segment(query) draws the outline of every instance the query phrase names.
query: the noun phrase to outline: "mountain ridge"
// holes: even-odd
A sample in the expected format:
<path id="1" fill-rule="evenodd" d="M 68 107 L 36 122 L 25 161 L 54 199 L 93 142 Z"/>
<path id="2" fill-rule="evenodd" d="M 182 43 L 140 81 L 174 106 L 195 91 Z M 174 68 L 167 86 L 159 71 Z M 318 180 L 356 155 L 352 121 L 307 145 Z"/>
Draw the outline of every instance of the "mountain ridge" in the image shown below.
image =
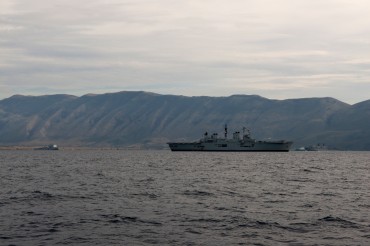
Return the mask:
<path id="1" fill-rule="evenodd" d="M 266 98 L 256 95 L 246 95 L 238 94 L 225 97 L 163 95 L 144 91 L 122 91 L 113 93 L 97 94 L 87 94 L 79 97 L 71 95 L 62 94 L 39 96 L 29 96 L 15 95 L 0 101 L 0 145 L 29 145 L 53 143 L 71 146 L 142 146 L 150 148 L 164 148 L 167 141 L 186 140 L 194 140 L 198 138 L 206 131 L 220 131 L 225 123 L 229 124 L 230 131 L 246 126 L 250 128 L 254 137 L 258 139 L 269 138 L 291 140 L 295 142 L 295 147 L 320 143 L 324 143 L 335 149 L 364 150 L 370 150 L 370 133 L 367 129 L 370 119 L 370 100 L 350 105 L 331 97 L 313 98 L 303 98 L 279 100 Z M 352 140 L 350 136 L 356 136 L 356 141 Z"/>

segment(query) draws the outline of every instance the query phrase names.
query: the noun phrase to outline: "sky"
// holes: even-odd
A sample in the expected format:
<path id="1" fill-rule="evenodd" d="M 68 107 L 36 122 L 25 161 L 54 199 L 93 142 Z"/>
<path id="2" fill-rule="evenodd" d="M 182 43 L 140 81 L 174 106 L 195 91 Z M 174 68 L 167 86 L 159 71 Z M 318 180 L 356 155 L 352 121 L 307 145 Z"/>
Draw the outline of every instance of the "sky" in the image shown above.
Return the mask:
<path id="1" fill-rule="evenodd" d="M 29 95 L 60 94 L 82 95 L 90 93 L 101 93 L 138 90 L 166 94 L 193 96 L 227 96 L 235 94 L 254 94 L 273 99 L 312 97 L 332 97 L 351 104 L 370 99 L 370 1 L 366 0 L 77 0 L 0 0 L 0 100 L 16 94 Z"/>

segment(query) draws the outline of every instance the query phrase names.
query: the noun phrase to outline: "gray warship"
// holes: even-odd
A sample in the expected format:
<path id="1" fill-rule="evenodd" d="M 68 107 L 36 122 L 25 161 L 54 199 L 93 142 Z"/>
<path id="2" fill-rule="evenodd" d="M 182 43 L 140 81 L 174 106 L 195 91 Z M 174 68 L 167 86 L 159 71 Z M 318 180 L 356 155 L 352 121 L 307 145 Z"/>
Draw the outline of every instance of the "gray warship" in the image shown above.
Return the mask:
<path id="1" fill-rule="evenodd" d="M 55 144 L 51 145 L 50 145 L 38 148 L 34 148 L 34 150 L 59 150 L 59 147 Z"/>
<path id="2" fill-rule="evenodd" d="M 205 132 L 203 136 L 199 141 L 189 142 L 169 142 L 167 143 L 172 151 L 203 151 L 242 152 L 288 152 L 293 142 L 289 141 L 281 140 L 272 141 L 258 140 L 254 139 L 251 137 L 249 129 L 243 127 L 242 137 L 240 137 L 240 131 L 233 132 L 233 137 L 230 140 L 227 136 L 228 132 L 227 124 L 225 127 L 224 138 L 220 138 L 217 133 L 213 133 L 213 134 L 209 136 L 208 132 Z"/>

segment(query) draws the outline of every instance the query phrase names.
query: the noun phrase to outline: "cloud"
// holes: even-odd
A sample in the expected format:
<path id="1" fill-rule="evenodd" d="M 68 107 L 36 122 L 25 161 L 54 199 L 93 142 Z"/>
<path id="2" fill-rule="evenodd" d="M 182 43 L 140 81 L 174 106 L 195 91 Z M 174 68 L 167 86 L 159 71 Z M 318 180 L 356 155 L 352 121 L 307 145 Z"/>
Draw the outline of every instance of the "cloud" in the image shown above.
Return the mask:
<path id="1" fill-rule="evenodd" d="M 185 1 L 161 0 L 56 0 L 52 1 L 40 0 L 1 0 L 0 7 L 0 83 L 3 97 L 26 92 L 37 94 L 57 92 L 80 94 L 117 90 L 147 90 L 163 93 L 194 95 L 257 94 L 274 98 L 322 96 L 332 96 L 351 103 L 369 98 L 370 84 L 369 80 L 370 24 L 370 2 L 363 0 L 352 1 L 342 0 L 309 1 L 305 0 L 258 1 L 242 0 L 227 1 L 223 0 Z"/>

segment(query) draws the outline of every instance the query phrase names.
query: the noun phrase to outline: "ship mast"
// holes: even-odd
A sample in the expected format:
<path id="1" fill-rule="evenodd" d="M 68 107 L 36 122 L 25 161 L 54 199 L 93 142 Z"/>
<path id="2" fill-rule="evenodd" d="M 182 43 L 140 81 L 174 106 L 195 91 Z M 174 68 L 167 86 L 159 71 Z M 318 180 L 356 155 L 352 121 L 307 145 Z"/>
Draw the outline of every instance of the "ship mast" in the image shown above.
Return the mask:
<path id="1" fill-rule="evenodd" d="M 227 124 L 225 124 L 224 131 L 225 129 L 224 135 L 225 133 L 225 139 L 227 139 Z"/>

